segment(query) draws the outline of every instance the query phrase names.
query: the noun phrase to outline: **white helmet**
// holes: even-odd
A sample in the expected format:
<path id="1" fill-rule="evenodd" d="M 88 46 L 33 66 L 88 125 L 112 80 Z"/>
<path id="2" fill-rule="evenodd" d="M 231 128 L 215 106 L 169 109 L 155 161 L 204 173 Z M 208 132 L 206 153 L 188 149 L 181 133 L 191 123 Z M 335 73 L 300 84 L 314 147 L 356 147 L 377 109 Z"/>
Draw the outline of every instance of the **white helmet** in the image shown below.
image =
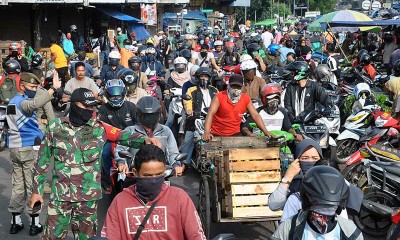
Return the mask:
<path id="1" fill-rule="evenodd" d="M 178 57 L 174 60 L 173 64 L 174 62 L 174 65 L 179 64 L 183 64 L 187 65 L 188 63 L 188 61 L 183 57 Z"/>
<path id="2" fill-rule="evenodd" d="M 150 47 L 146 49 L 146 54 L 156 54 L 156 49 L 152 47 Z"/>
<path id="3" fill-rule="evenodd" d="M 246 61 L 253 60 L 251 56 L 248 54 L 242 54 L 244 55 L 240 56 L 240 60 L 239 58 L 240 63 L 242 63 Z"/>
<path id="4" fill-rule="evenodd" d="M 242 63 L 241 63 L 240 67 L 241 71 L 249 70 L 251 69 L 255 69 L 257 68 L 257 64 L 253 61 L 255 60 L 249 60 L 247 61 L 246 61 Z"/>
<path id="5" fill-rule="evenodd" d="M 249 36 L 254 37 L 258 35 L 259 35 L 259 34 L 255 32 L 256 33 L 250 33 L 252 34 Z"/>
<path id="6" fill-rule="evenodd" d="M 77 26 L 76 25 L 72 25 L 71 24 L 70 29 L 74 31 L 77 30 Z"/>
<path id="7" fill-rule="evenodd" d="M 354 89 L 354 94 L 357 100 L 358 99 L 364 95 L 364 97 L 367 97 L 371 95 L 371 93 L 370 86 L 366 83 L 360 83 L 356 85 Z"/>
<path id="8" fill-rule="evenodd" d="M 218 46 L 223 46 L 223 42 L 220 40 L 216 40 L 218 41 L 215 41 L 214 45 L 215 47 Z"/>
<path id="9" fill-rule="evenodd" d="M 140 54 L 141 56 L 145 56 L 146 54 L 146 50 L 145 49 L 141 51 Z"/>
<path id="10" fill-rule="evenodd" d="M 111 51 L 109 55 L 109 58 L 117 59 L 121 59 L 121 56 L 119 52 L 117 51 Z"/>

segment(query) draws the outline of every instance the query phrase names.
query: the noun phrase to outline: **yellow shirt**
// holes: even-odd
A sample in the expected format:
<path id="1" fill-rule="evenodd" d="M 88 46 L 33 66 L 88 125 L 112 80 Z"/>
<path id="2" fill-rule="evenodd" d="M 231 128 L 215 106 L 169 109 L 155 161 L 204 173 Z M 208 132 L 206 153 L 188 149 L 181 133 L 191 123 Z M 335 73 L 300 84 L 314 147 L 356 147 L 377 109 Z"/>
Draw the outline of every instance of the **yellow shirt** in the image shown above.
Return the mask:
<path id="1" fill-rule="evenodd" d="M 52 54 L 53 52 L 56 56 L 54 63 L 55 70 L 56 69 L 66 67 L 68 67 L 68 63 L 63 50 L 59 45 L 55 44 L 53 44 L 50 48 Z"/>

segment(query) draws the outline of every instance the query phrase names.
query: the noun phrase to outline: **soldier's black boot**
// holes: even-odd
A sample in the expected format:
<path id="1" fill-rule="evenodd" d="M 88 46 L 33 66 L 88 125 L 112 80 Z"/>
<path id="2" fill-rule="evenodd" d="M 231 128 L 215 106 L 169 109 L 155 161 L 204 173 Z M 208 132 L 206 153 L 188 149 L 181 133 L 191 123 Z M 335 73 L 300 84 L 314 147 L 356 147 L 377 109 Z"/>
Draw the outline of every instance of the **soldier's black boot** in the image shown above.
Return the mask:
<path id="1" fill-rule="evenodd" d="M 10 234 L 15 234 L 22 230 L 24 227 L 24 226 L 21 221 L 20 213 L 12 213 L 12 222 L 10 230 Z"/>
<path id="2" fill-rule="evenodd" d="M 31 214 L 31 223 L 29 233 L 30 236 L 35 236 L 43 231 L 43 226 L 40 225 L 39 220 L 39 214 Z"/>

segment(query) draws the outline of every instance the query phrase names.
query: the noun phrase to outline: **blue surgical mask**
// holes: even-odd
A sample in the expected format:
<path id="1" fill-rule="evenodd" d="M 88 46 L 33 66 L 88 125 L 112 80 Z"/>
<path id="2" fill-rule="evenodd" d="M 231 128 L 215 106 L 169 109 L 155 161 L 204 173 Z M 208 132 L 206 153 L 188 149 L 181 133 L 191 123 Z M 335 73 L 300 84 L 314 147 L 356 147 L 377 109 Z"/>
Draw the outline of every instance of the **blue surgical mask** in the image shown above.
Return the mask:
<path id="1" fill-rule="evenodd" d="M 146 56 L 142 56 L 141 58 L 142 62 L 145 62 L 146 60 Z"/>
<path id="2" fill-rule="evenodd" d="M 303 175 L 305 175 L 307 171 L 315 165 L 316 161 L 301 161 L 300 162 L 299 161 L 300 167 L 302 171 Z"/>
<path id="3" fill-rule="evenodd" d="M 147 60 L 150 61 L 154 61 L 154 56 L 153 55 L 149 55 L 148 57 L 147 55 Z"/>
<path id="4" fill-rule="evenodd" d="M 36 91 L 25 89 L 24 93 L 29 97 L 27 98 L 34 98 L 36 94 Z"/>

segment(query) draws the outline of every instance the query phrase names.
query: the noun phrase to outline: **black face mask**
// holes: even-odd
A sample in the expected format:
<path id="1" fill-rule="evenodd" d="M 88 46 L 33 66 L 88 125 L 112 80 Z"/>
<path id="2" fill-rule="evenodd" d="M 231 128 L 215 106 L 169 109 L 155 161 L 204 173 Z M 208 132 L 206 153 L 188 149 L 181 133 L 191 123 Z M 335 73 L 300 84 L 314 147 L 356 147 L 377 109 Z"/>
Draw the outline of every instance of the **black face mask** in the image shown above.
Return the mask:
<path id="1" fill-rule="evenodd" d="M 93 110 L 85 109 L 78 107 L 75 103 L 71 103 L 70 108 L 69 118 L 72 125 L 76 127 L 82 126 L 90 120 L 93 114 Z"/>
<path id="2" fill-rule="evenodd" d="M 18 52 L 16 51 L 12 51 L 11 54 L 11 56 L 15 58 L 18 57 Z"/>
<path id="3" fill-rule="evenodd" d="M 158 113 L 154 113 L 150 114 L 140 114 L 139 120 L 140 118 L 140 123 L 144 126 L 148 128 L 150 128 L 154 130 L 155 127 L 160 120 L 160 114 Z"/>
<path id="4" fill-rule="evenodd" d="M 200 52 L 201 57 L 204 58 L 207 56 L 207 52 Z"/>

